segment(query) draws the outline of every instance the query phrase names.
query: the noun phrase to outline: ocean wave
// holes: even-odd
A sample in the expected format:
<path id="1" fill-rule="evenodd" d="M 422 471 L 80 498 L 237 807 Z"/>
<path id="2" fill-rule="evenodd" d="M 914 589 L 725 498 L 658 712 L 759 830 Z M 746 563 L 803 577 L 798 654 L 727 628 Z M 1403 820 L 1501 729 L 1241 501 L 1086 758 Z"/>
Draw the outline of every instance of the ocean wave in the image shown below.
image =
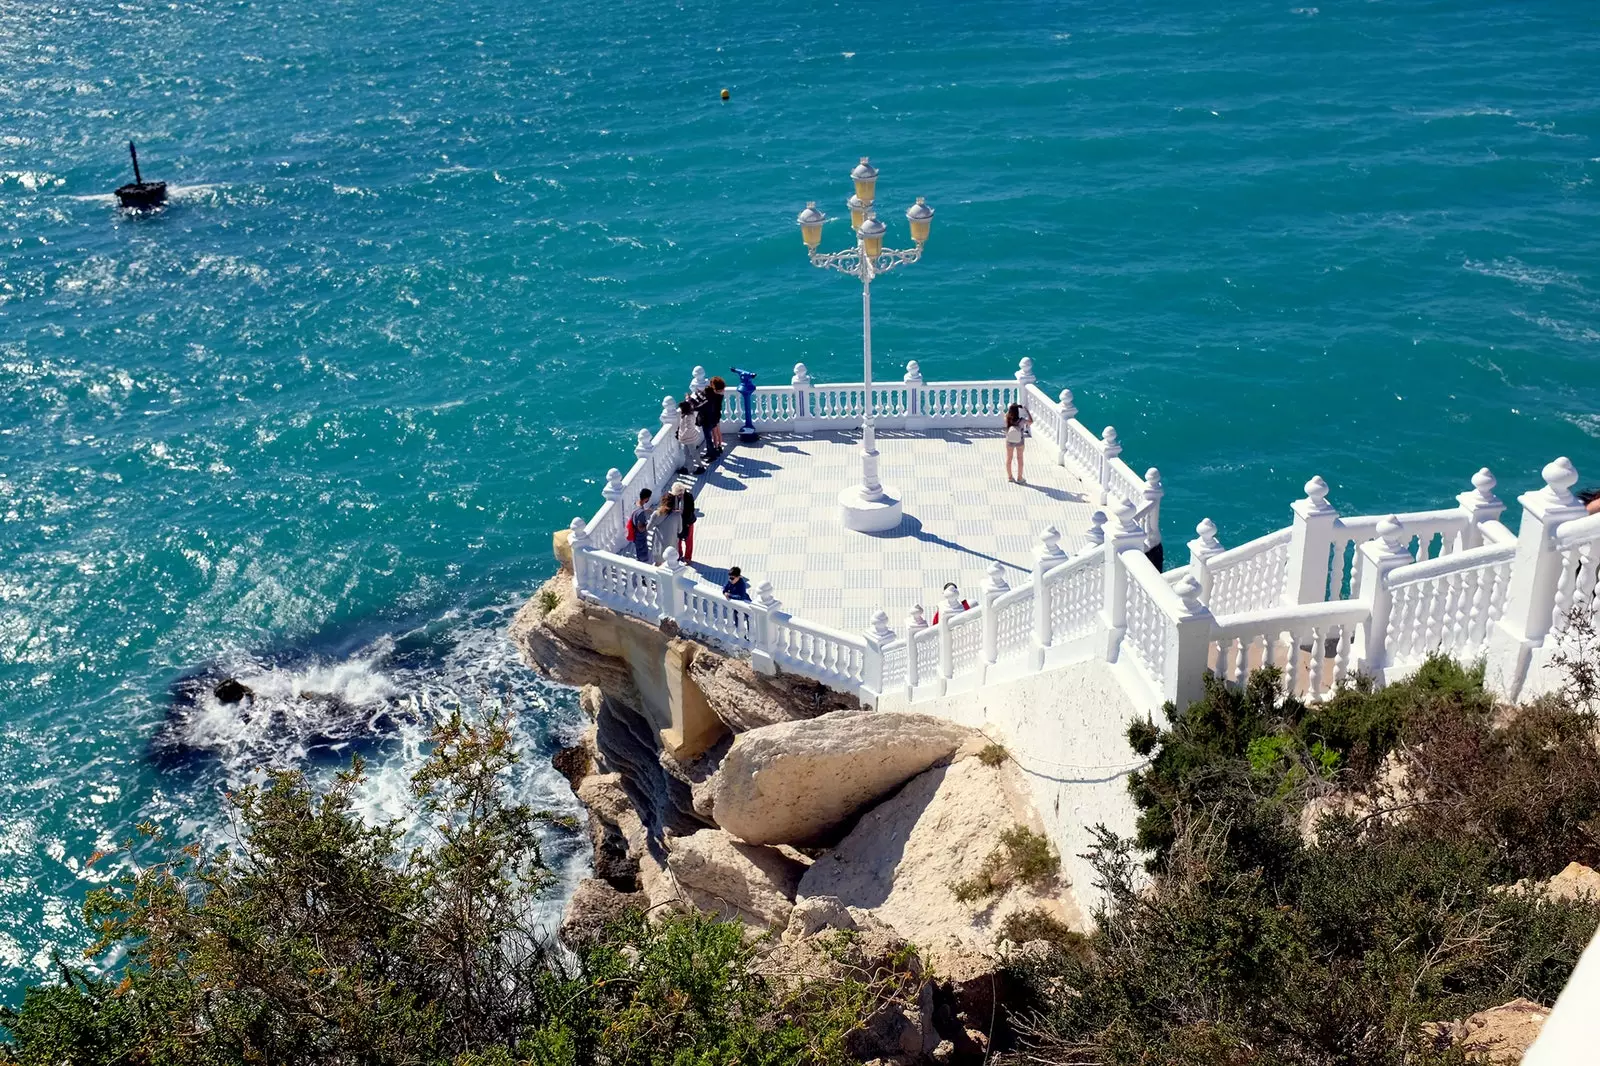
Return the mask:
<path id="1" fill-rule="evenodd" d="M 1470 259 L 1463 260 L 1463 269 L 1489 277 L 1513 281 L 1518 284 L 1539 288 L 1551 286 L 1578 291 L 1583 289 L 1582 282 L 1577 278 L 1558 269 L 1530 266 L 1513 257 L 1485 262 L 1476 262 Z"/>

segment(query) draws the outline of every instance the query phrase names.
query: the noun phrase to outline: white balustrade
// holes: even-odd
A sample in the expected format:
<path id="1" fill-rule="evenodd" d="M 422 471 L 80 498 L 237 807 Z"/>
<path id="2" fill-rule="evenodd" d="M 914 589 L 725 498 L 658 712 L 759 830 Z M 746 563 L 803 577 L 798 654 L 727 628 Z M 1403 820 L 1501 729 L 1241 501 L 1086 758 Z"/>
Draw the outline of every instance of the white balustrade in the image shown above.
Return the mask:
<path id="1" fill-rule="evenodd" d="M 1435 652 L 1470 658 L 1482 647 L 1490 629 L 1503 613 L 1516 545 L 1490 545 L 1463 551 L 1445 557 L 1401 566 L 1386 575 L 1391 605 L 1384 641 L 1388 667 L 1411 667 Z"/>
<path id="2" fill-rule="evenodd" d="M 1005 663 L 1027 655 L 1033 631 L 1034 619 L 1034 589 L 1030 586 L 1022 586 L 999 597 L 991 604 L 984 605 L 984 613 L 993 615 L 995 634 L 995 663 Z"/>
<path id="3" fill-rule="evenodd" d="M 1600 513 L 1565 522 L 1556 529 L 1554 545 L 1560 559 L 1556 591 L 1552 607 L 1550 632 L 1558 637 L 1567 632 L 1571 617 L 1600 609 L 1600 580 L 1596 579 L 1600 566 Z"/>
<path id="4" fill-rule="evenodd" d="M 1213 614 L 1226 614 L 1270 608 L 1281 603 L 1287 579 L 1287 567 L 1292 529 L 1285 528 L 1214 555 L 1209 560 L 1210 585 L 1208 603 Z"/>
<path id="5" fill-rule="evenodd" d="M 1090 635 L 1098 628 L 1100 613 L 1103 607 L 1105 554 L 1100 550 L 1091 550 L 1058 566 L 1047 573 L 1044 582 L 1047 591 L 1051 645 L 1058 645 Z"/>
<path id="6" fill-rule="evenodd" d="M 1352 677 L 1355 642 L 1368 614 L 1363 604 L 1336 602 L 1305 605 L 1289 605 L 1216 617 L 1211 628 L 1208 650 L 1208 670 L 1215 676 L 1234 685 L 1244 685 L 1252 671 L 1265 667 L 1280 668 L 1284 693 L 1314 703 L 1331 696 Z"/>

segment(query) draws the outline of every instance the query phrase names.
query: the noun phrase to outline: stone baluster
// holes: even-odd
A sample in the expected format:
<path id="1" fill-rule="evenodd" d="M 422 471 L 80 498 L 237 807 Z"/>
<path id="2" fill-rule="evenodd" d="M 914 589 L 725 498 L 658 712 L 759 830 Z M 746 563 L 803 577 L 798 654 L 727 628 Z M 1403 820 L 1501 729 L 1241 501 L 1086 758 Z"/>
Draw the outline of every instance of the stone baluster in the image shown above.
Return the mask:
<path id="1" fill-rule="evenodd" d="M 1160 508 L 1164 490 L 1159 469 L 1152 467 L 1147 469 L 1142 490 L 1143 504 L 1140 510 L 1143 517 L 1141 524 L 1145 531 L 1145 552 L 1158 571 L 1163 569 L 1164 557 L 1160 529 Z"/>
<path id="2" fill-rule="evenodd" d="M 1460 493 L 1456 498 L 1461 509 L 1468 517 L 1468 524 L 1460 536 L 1458 548 L 1464 550 L 1481 546 L 1484 542 L 1482 526 L 1486 522 L 1499 521 L 1505 509 L 1504 504 L 1493 494 L 1498 481 L 1486 466 L 1480 469 L 1472 478 L 1473 491 Z"/>
<path id="3" fill-rule="evenodd" d="M 1102 622 L 1106 634 L 1105 661 L 1116 661 L 1126 624 L 1127 583 L 1130 579 L 1120 559 L 1121 552 L 1134 549 L 1142 550 L 1144 532 L 1134 521 L 1135 508 L 1131 501 L 1122 496 L 1111 504 L 1111 516 L 1105 525 L 1102 549 L 1105 553 Z"/>
<path id="4" fill-rule="evenodd" d="M 769 581 L 763 580 L 756 586 L 752 608 L 752 636 L 751 665 L 756 672 L 769 676 L 777 675 L 778 670 L 774 655 L 777 637 L 776 622 L 789 616 L 781 611 L 781 606 Z"/>
<path id="5" fill-rule="evenodd" d="M 1030 668 L 1036 671 L 1043 668 L 1046 649 L 1051 645 L 1053 638 L 1048 586 L 1046 582 L 1047 572 L 1068 558 L 1060 546 L 1061 533 L 1054 525 L 1048 525 L 1039 535 L 1031 578 L 1033 594 L 1033 627 L 1029 653 Z"/>
<path id="6" fill-rule="evenodd" d="M 942 695 L 953 675 L 953 638 L 949 627 L 954 618 L 963 611 L 958 589 L 948 588 L 943 591 L 943 602 L 940 607 L 936 627 L 938 631 L 940 662 L 940 675 L 938 682 L 938 692 Z"/>
<path id="7" fill-rule="evenodd" d="M 1068 452 L 1068 441 L 1070 433 L 1070 424 L 1078 413 L 1071 388 L 1063 388 L 1059 394 L 1060 420 L 1059 431 L 1057 435 L 1057 466 L 1065 466 Z"/>
<path id="8" fill-rule="evenodd" d="M 601 492 L 605 501 L 597 528 L 591 534 L 591 546 L 608 551 L 616 551 L 621 547 L 625 537 L 627 518 L 623 498 L 625 490 L 621 469 L 614 467 L 608 470 Z"/>
<path id="9" fill-rule="evenodd" d="M 1508 700 L 1515 700 L 1527 673 L 1533 649 L 1541 644 L 1552 628 L 1563 565 L 1563 553 L 1554 546 L 1554 531 L 1564 522 L 1584 517 L 1586 509 L 1571 490 L 1579 475 L 1568 457 L 1561 457 L 1543 467 L 1544 488 L 1517 497 L 1523 509 L 1505 609 L 1489 644 L 1488 675 Z"/>
<path id="10" fill-rule="evenodd" d="M 1112 467 L 1112 461 L 1120 456 L 1122 449 L 1115 427 L 1108 425 L 1103 429 L 1099 446 L 1099 505 L 1104 506 L 1110 502 L 1110 482 Z"/>
<path id="11" fill-rule="evenodd" d="M 791 383 L 793 393 L 794 411 L 797 428 L 803 428 L 809 424 L 810 415 L 809 406 L 809 396 L 813 386 L 806 365 L 802 362 L 798 362 L 794 365 Z"/>
<path id="12" fill-rule="evenodd" d="M 1303 486 L 1307 497 L 1292 504 L 1293 521 L 1283 598 L 1285 605 L 1324 603 L 1329 597 L 1330 559 L 1339 513 L 1327 502 L 1328 486 L 1320 476 L 1315 476 Z M 1332 595 L 1336 599 L 1339 591 L 1334 588 Z"/>
<path id="13" fill-rule="evenodd" d="M 884 647 L 894 640 L 895 635 L 888 623 L 888 614 L 881 609 L 874 613 L 864 634 L 866 649 L 863 660 L 862 678 L 863 696 L 870 697 L 869 703 L 876 707 L 883 688 Z"/>
<path id="14" fill-rule="evenodd" d="M 1216 536 L 1217 528 L 1211 518 L 1205 517 L 1196 526 L 1197 537 L 1188 542 L 1190 553 L 1190 574 L 1195 577 L 1200 586 L 1199 598 L 1201 602 L 1209 604 L 1212 580 L 1210 565 L 1211 558 L 1225 550 Z"/>
<path id="15" fill-rule="evenodd" d="M 1031 357 L 1022 357 L 1019 361 L 1018 369 L 1014 375 L 1017 385 L 1016 402 L 1020 404 L 1026 404 L 1027 387 L 1036 384 L 1037 379 L 1034 373 L 1034 363 Z"/>
<path id="16" fill-rule="evenodd" d="M 925 427 L 922 408 L 923 401 L 922 390 L 925 384 L 918 361 L 910 360 L 906 365 L 906 372 L 903 380 L 908 396 L 908 407 L 906 424 L 908 429 L 919 429 Z"/>
<path id="17" fill-rule="evenodd" d="M 683 563 L 676 545 L 669 545 L 664 552 L 661 567 L 663 574 L 659 608 L 661 621 L 671 620 L 680 625 L 686 620 L 687 608 L 686 603 L 688 590 L 694 585 L 696 578 L 694 572 Z"/>
<path id="18" fill-rule="evenodd" d="M 907 617 L 905 631 L 905 638 L 907 653 L 905 692 L 908 702 L 916 687 L 922 680 L 919 675 L 917 659 L 917 642 L 914 638 L 928 627 L 923 607 L 918 603 L 912 607 Z"/>
<path id="19" fill-rule="evenodd" d="M 1209 657 L 1213 620 L 1211 613 L 1201 598 L 1202 586 L 1192 573 L 1180 579 L 1172 588 L 1181 603 L 1181 610 L 1174 618 L 1169 638 L 1174 642 L 1166 657 L 1167 667 L 1163 695 L 1180 711 L 1201 698 L 1204 691 L 1204 675 Z"/>
<path id="20" fill-rule="evenodd" d="M 1359 545 L 1359 565 L 1355 597 L 1367 604 L 1368 612 L 1360 669 L 1381 682 L 1383 669 L 1388 665 L 1388 633 L 1392 607 L 1392 594 L 1388 584 L 1389 575 L 1397 568 L 1411 564 L 1415 561 L 1409 550 L 1410 536 L 1394 514 L 1379 521 L 1376 538 Z"/>
<path id="21" fill-rule="evenodd" d="M 709 380 L 704 367 L 697 364 L 693 369 L 688 394 L 692 396 L 704 391 L 708 386 Z"/>
<path id="22" fill-rule="evenodd" d="M 1003 565 L 995 560 L 987 570 L 987 578 L 982 592 L 981 601 L 983 613 L 981 621 L 982 631 L 982 658 L 985 666 L 995 663 L 997 659 L 997 639 L 998 611 L 993 607 L 997 598 L 1011 589 L 1005 578 Z"/>

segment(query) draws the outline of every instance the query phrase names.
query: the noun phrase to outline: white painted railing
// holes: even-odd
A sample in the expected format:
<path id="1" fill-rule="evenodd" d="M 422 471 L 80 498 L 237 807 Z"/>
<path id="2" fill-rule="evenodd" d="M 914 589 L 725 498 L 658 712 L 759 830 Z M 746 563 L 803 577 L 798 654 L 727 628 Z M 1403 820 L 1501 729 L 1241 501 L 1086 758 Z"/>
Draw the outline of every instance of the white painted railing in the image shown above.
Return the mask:
<path id="1" fill-rule="evenodd" d="M 1206 601 L 1214 613 L 1223 614 L 1262 609 L 1282 602 L 1292 530 L 1287 527 L 1215 555 L 1209 562 L 1209 583 L 1201 583 L 1209 594 Z"/>
<path id="2" fill-rule="evenodd" d="M 1360 628 L 1367 622 L 1368 612 L 1364 604 L 1329 603 L 1248 611 L 1216 618 L 1209 634 L 1207 666 L 1213 675 L 1235 685 L 1244 685 L 1250 672 L 1267 666 L 1282 669 L 1284 693 L 1315 703 L 1332 694 L 1352 676 L 1354 651 Z"/>
<path id="3" fill-rule="evenodd" d="M 800 364 L 789 386 L 763 386 L 752 398 L 754 420 L 760 428 L 801 432 L 854 427 L 869 401 L 881 428 L 998 428 L 1006 406 L 1020 397 L 1033 414 L 1033 431 L 1098 491 L 1101 505 L 1083 550 L 1068 557 L 1054 528 L 1043 530 L 1030 580 L 1011 589 L 997 563 L 972 609 L 944 603 L 936 626 L 915 611 L 898 637 L 880 612 L 865 635 L 846 634 L 786 612 L 765 583 L 752 601 L 729 601 L 669 554 L 661 567 L 636 561 L 624 547 L 626 515 L 641 488 L 663 492 L 685 458 L 674 436 L 676 408 L 664 397 L 660 429 L 639 431 L 632 466 L 608 472 L 602 505 L 589 523 L 572 521 L 574 583 L 583 598 L 748 655 L 757 669 L 794 672 L 881 706 L 914 703 L 993 681 L 1095 657 L 1108 658 L 1147 698 L 1182 703 L 1197 696 L 1203 671 L 1238 685 L 1260 666 L 1279 667 L 1285 693 L 1313 702 L 1327 697 L 1359 671 L 1382 683 L 1408 671 L 1434 652 L 1493 661 L 1509 697 L 1544 662 L 1576 612 L 1600 608 L 1600 516 L 1587 516 L 1569 490 L 1578 475 L 1564 458 L 1544 468 L 1545 490 L 1524 494 L 1521 533 L 1505 528 L 1492 474 L 1481 470 L 1453 507 L 1378 516 L 1342 516 L 1327 502 L 1328 486 L 1314 477 L 1292 507 L 1293 524 L 1226 550 L 1209 520 L 1200 523 L 1187 566 L 1163 576 L 1145 554 L 1160 541 L 1161 476 L 1152 468 L 1142 480 L 1125 461 L 1113 427 L 1096 436 L 1079 422 L 1069 389 L 1052 401 L 1036 385 L 1026 359 L 1013 380 L 926 383 L 913 362 L 901 383 L 814 385 Z M 730 403 L 725 424 L 740 424 L 743 410 Z"/>

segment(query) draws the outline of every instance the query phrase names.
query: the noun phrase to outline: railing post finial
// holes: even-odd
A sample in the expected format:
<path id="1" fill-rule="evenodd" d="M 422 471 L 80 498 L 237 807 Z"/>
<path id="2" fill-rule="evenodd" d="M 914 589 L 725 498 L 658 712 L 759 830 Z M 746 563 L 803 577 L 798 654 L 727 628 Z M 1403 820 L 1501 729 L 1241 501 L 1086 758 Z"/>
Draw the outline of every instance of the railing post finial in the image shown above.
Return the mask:
<path id="1" fill-rule="evenodd" d="M 1054 524 L 1046 526 L 1038 535 L 1038 545 L 1035 550 L 1036 570 L 1046 570 L 1065 560 L 1067 556 L 1060 546 L 1061 534 Z"/>
<path id="2" fill-rule="evenodd" d="M 1457 494 L 1458 505 L 1468 518 L 1468 524 L 1460 536 L 1460 548 L 1469 549 L 1481 546 L 1483 542 L 1482 527 L 1484 523 L 1499 520 L 1504 512 L 1504 503 L 1493 493 L 1498 482 L 1488 467 L 1483 467 L 1472 478 L 1473 490 Z"/>
<path id="3" fill-rule="evenodd" d="M 1020 358 L 1018 369 L 1014 375 L 1018 384 L 1020 403 L 1020 394 L 1027 386 L 1035 384 L 1037 379 L 1034 373 L 1034 363 L 1030 356 Z"/>
<path id="4" fill-rule="evenodd" d="M 659 421 L 664 426 L 673 426 L 677 425 L 678 414 L 677 403 L 671 395 L 663 395 L 662 406 Z"/>
<path id="5" fill-rule="evenodd" d="M 1190 573 L 1200 585 L 1199 596 L 1201 602 L 1209 603 L 1211 591 L 1212 576 L 1210 566 L 1210 559 L 1224 550 L 1216 535 L 1217 527 L 1209 517 L 1204 517 L 1196 527 L 1197 537 L 1189 541 L 1188 545 L 1190 552 Z"/>
<path id="6" fill-rule="evenodd" d="M 1304 484 L 1305 497 L 1291 504 L 1293 521 L 1283 586 L 1283 603 L 1295 605 L 1321 603 L 1338 597 L 1342 583 L 1342 557 L 1337 566 L 1329 564 L 1339 517 L 1337 511 L 1327 500 L 1329 488 L 1323 477 L 1314 476 Z"/>
<path id="7" fill-rule="evenodd" d="M 569 525 L 569 546 L 574 553 L 582 551 L 589 547 L 589 537 L 585 521 L 580 517 L 574 517 Z"/>
<path id="8" fill-rule="evenodd" d="M 1106 511 L 1097 509 L 1092 514 L 1090 520 L 1090 526 L 1085 535 L 1086 544 L 1090 549 L 1103 545 L 1105 538 L 1105 529 L 1108 519 Z"/>
<path id="9" fill-rule="evenodd" d="M 635 455 L 640 458 L 645 458 L 651 455 L 653 448 L 653 434 L 646 428 L 642 428 L 637 431 L 636 440 Z"/>
<path id="10" fill-rule="evenodd" d="M 1562 456 L 1554 460 L 1543 468 L 1541 475 L 1546 484 L 1543 494 L 1553 503 L 1564 506 L 1570 506 L 1577 502 L 1576 497 L 1571 490 L 1579 475 L 1569 458 Z"/>
<path id="11" fill-rule="evenodd" d="M 1075 405 L 1074 394 L 1070 388 L 1063 388 L 1060 392 L 1058 397 L 1063 423 L 1069 421 L 1077 416 L 1078 410 Z"/>
<path id="12" fill-rule="evenodd" d="M 606 500 L 620 505 L 624 491 L 622 471 L 615 467 L 611 467 L 607 472 L 604 486 L 602 488 L 602 495 Z"/>
<path id="13" fill-rule="evenodd" d="M 763 579 L 757 586 L 755 592 L 755 601 L 770 610 L 778 608 L 780 604 L 775 596 L 773 587 L 769 581 Z"/>
<path id="14" fill-rule="evenodd" d="M 880 609 L 872 615 L 867 633 L 868 637 L 876 640 L 882 643 L 886 643 L 894 638 L 894 632 L 890 626 L 887 613 Z"/>
<path id="15" fill-rule="evenodd" d="M 791 387 L 797 389 L 811 389 L 812 383 L 805 362 L 798 362 L 794 365 L 791 383 Z"/>
<path id="16" fill-rule="evenodd" d="M 1003 565 L 997 561 L 993 561 L 987 569 L 987 590 L 998 594 L 1009 591 L 1010 587 L 1005 578 Z"/>
<path id="17" fill-rule="evenodd" d="M 707 388 L 709 381 L 704 366 L 697 365 L 693 368 L 689 391 L 690 395 L 702 392 Z"/>

